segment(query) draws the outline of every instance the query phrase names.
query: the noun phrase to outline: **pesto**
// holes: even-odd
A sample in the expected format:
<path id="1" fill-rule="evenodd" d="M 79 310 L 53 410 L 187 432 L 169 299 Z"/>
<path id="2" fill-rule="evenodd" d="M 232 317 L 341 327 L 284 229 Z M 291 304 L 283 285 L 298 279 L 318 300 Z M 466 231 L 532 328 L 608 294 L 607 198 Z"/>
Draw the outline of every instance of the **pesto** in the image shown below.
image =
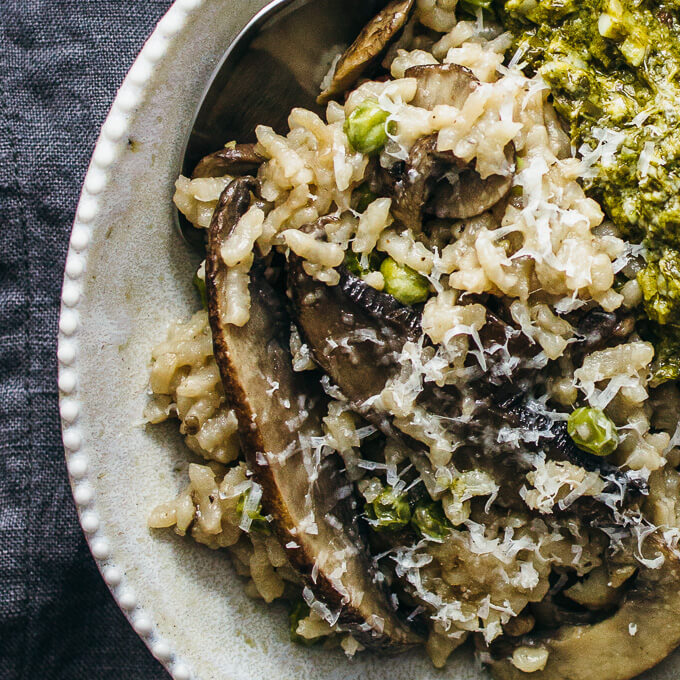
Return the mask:
<path id="1" fill-rule="evenodd" d="M 657 261 L 651 262 L 645 269 L 638 273 L 637 278 L 643 293 L 645 311 L 650 319 L 660 324 L 680 325 L 680 254 L 675 251 L 669 250 Z"/>
<path id="2" fill-rule="evenodd" d="M 516 35 L 515 47 L 523 51 L 522 59 L 531 69 L 539 71 L 551 89 L 556 109 L 569 126 L 573 145 L 595 148 L 601 143 L 603 129 L 609 131 L 617 150 L 609 162 L 598 162 L 591 177 L 585 179 L 586 188 L 602 205 L 625 237 L 637 241 L 647 240 L 655 249 L 669 247 L 680 249 L 680 63 L 680 43 L 679 2 L 656 3 L 649 1 L 638 3 L 625 0 L 506 0 L 502 9 L 504 24 Z"/>
<path id="3" fill-rule="evenodd" d="M 652 377 L 652 386 L 656 386 L 670 380 L 677 380 L 680 376 L 680 340 L 677 333 L 667 333 L 660 337 L 655 344 L 655 358 L 651 367 Z"/>
<path id="4" fill-rule="evenodd" d="M 594 154 L 594 164 L 583 179 L 584 189 L 601 204 L 624 238 L 634 242 L 644 242 L 650 254 L 648 267 L 637 276 L 643 291 L 645 312 L 651 321 L 644 323 L 656 344 L 656 376 L 659 382 L 680 376 L 680 364 L 676 351 L 680 346 L 680 0 L 521 0 L 498 0 L 497 7 L 505 25 L 515 36 L 514 46 L 529 70 L 539 72 L 550 88 L 556 110 L 568 127 L 572 144 L 588 157 L 590 151 L 606 148 L 608 154 Z"/>

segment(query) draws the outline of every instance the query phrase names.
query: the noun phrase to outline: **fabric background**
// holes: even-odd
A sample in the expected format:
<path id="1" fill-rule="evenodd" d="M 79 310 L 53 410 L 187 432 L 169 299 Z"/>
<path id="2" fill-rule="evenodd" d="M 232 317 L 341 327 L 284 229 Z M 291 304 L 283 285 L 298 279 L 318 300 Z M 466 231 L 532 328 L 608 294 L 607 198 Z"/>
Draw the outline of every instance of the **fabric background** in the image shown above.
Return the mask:
<path id="1" fill-rule="evenodd" d="M 79 192 L 96 137 L 120 82 L 151 30 L 170 5 L 170 0 L 0 0 L 0 667 L 1 680 L 158 680 L 170 677 L 152 657 L 121 614 L 105 586 L 87 549 L 76 515 L 67 480 L 59 428 L 56 380 L 56 338 L 61 282 L 69 234 Z"/>

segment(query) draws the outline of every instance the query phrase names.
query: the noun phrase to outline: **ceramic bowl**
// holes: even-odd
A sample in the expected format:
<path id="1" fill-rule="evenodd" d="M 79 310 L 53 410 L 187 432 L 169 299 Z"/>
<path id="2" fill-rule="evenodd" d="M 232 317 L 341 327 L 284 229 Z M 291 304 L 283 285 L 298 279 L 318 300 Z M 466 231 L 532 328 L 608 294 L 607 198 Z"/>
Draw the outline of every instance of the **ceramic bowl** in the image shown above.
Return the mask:
<path id="1" fill-rule="evenodd" d="M 152 347 L 164 338 L 169 322 L 190 317 L 197 303 L 191 279 L 200 258 L 183 243 L 176 229 L 172 196 L 187 136 L 210 77 L 233 38 L 266 3 L 262 0 L 177 0 L 144 46 L 124 82 L 104 124 L 89 167 L 72 232 L 64 279 L 58 351 L 60 404 L 67 464 L 82 526 L 102 575 L 135 630 L 176 680 L 350 680 L 433 680 L 444 676 L 464 680 L 488 678 L 468 653 L 456 654 L 444 672 L 434 670 L 421 651 L 388 659 L 364 653 L 349 661 L 341 652 L 300 647 L 290 644 L 285 608 L 249 600 L 225 553 L 216 552 L 169 532 L 150 532 L 145 521 L 154 504 L 173 498 L 186 483 L 190 456 L 173 421 L 160 426 L 145 426 L 143 417 Z M 647 677 L 657 680 L 676 678 L 680 665 L 676 656 Z"/>

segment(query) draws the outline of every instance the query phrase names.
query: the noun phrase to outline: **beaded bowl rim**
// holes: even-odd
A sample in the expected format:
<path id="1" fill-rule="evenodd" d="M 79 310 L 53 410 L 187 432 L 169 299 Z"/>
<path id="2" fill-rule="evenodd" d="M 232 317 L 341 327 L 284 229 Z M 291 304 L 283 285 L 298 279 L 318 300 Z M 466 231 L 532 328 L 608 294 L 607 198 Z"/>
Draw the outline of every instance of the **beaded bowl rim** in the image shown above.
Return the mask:
<path id="1" fill-rule="evenodd" d="M 99 134 L 83 184 L 71 232 L 65 266 L 62 290 L 57 344 L 59 407 L 67 470 L 81 526 L 93 557 L 111 594 L 133 628 L 156 658 L 175 680 L 191 680 L 195 677 L 188 663 L 178 656 L 160 633 L 151 613 L 140 606 L 135 592 L 128 584 L 125 574 L 112 560 L 112 549 L 96 509 L 94 488 L 89 478 L 92 473 L 84 439 L 77 422 L 82 408 L 78 395 L 77 337 L 82 324 L 77 307 L 83 296 L 88 251 L 93 239 L 94 223 L 99 211 L 99 197 L 107 186 L 109 169 L 114 165 L 125 142 L 129 124 L 137 107 L 144 103 L 157 65 L 163 60 L 172 42 L 183 30 L 190 16 L 204 4 L 205 0 L 174 0 L 147 39 L 120 86 Z M 266 8 L 256 13 L 248 25 L 258 20 Z"/>

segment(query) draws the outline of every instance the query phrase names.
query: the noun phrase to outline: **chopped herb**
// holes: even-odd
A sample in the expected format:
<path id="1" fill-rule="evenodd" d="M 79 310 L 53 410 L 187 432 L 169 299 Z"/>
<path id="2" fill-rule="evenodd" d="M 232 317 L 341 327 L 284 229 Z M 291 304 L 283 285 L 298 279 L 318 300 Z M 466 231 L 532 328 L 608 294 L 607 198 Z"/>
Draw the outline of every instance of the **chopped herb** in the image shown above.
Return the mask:
<path id="1" fill-rule="evenodd" d="M 366 504 L 366 513 L 371 527 L 378 531 L 391 531 L 400 529 L 406 526 L 411 519 L 411 511 L 405 495 L 396 493 L 391 486 L 387 486 L 372 502 Z"/>
<path id="2" fill-rule="evenodd" d="M 301 599 L 293 604 L 289 612 L 289 623 L 290 637 L 291 641 L 297 644 L 305 646 L 312 646 L 318 644 L 324 637 L 312 638 L 306 638 L 298 634 L 297 630 L 299 622 L 309 616 L 310 612 L 309 606 Z"/>
<path id="3" fill-rule="evenodd" d="M 206 309 L 208 308 L 208 303 L 206 283 L 205 280 L 199 277 L 198 273 L 196 273 L 193 278 L 193 283 L 200 297 L 203 308 Z"/>
<path id="4" fill-rule="evenodd" d="M 262 512 L 262 508 L 261 504 L 258 504 L 257 509 L 248 511 L 248 515 L 251 520 L 251 530 L 258 533 L 268 534 L 271 532 L 268 521 L 261 513 Z M 250 488 L 241 494 L 237 503 L 236 510 L 239 515 L 243 514 L 246 502 L 250 495 L 251 491 Z"/>

